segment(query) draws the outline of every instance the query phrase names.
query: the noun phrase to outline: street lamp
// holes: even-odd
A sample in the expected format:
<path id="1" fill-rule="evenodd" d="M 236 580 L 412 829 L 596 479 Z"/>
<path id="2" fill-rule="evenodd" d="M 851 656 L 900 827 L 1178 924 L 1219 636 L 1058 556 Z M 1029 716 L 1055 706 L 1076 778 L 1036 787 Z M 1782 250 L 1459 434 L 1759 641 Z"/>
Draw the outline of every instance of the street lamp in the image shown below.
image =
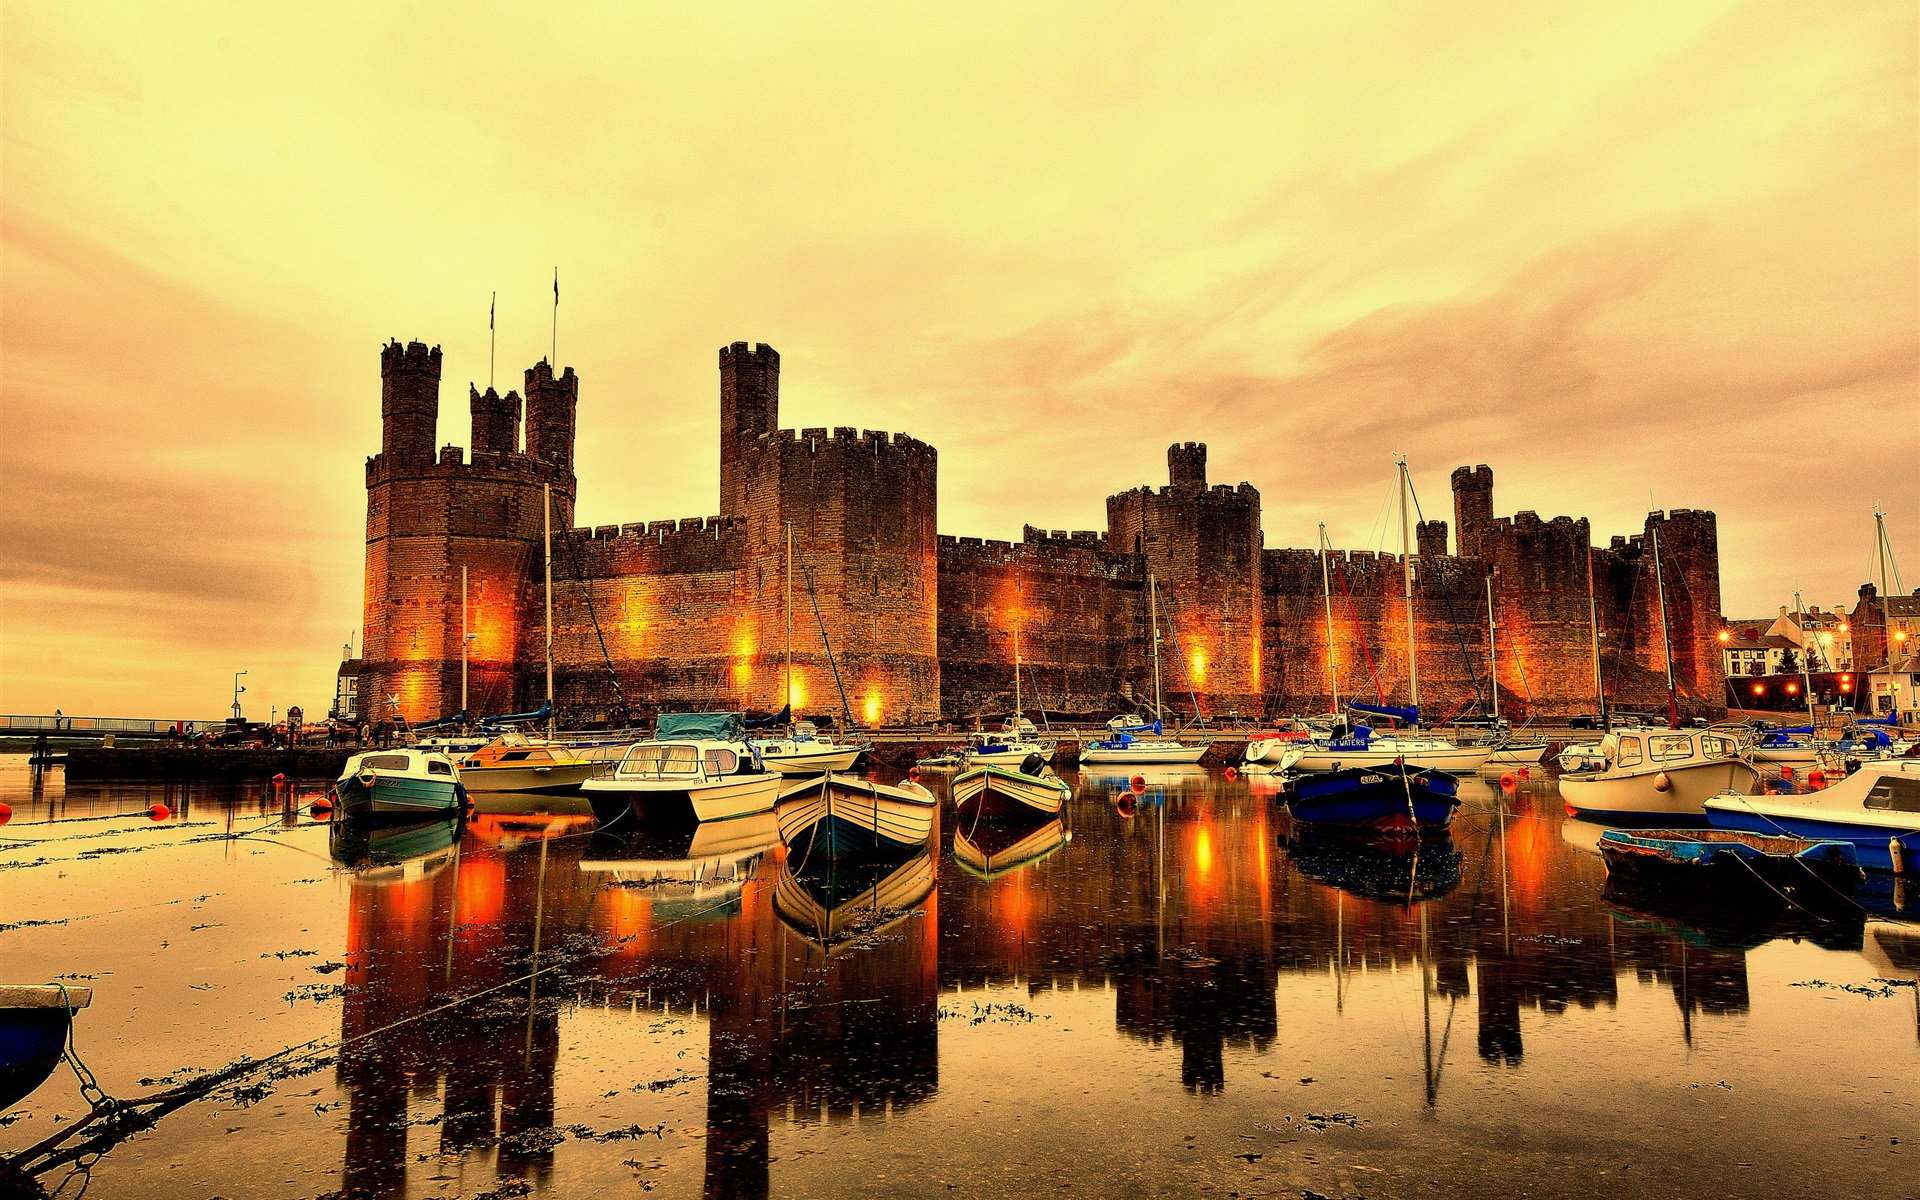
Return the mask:
<path id="1" fill-rule="evenodd" d="M 239 681 L 240 677 L 249 672 L 244 669 L 235 672 L 234 678 L 232 707 L 234 720 L 239 722 L 242 718 L 242 710 L 239 697 L 246 689 Z"/>

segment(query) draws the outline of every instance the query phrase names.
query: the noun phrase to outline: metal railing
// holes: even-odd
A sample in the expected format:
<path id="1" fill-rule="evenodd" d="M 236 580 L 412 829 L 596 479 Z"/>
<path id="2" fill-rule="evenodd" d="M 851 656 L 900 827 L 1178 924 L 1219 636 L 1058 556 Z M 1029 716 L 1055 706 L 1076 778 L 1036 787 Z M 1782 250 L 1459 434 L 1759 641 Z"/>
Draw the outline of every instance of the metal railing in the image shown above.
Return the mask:
<path id="1" fill-rule="evenodd" d="M 177 720 L 110 717 L 31 715 L 0 715 L 0 733 L 98 733 L 165 734 L 176 729 L 185 734 L 197 734 L 210 728 L 226 726 L 226 719 L 202 720 Z"/>

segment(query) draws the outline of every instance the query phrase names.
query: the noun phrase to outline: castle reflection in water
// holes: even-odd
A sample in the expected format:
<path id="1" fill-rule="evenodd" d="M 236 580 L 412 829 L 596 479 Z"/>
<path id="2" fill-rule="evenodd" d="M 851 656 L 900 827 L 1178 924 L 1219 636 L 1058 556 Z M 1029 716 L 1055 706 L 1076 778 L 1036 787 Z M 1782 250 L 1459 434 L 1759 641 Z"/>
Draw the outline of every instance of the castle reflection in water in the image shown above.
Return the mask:
<path id="1" fill-rule="evenodd" d="M 1526 1057 L 1521 1012 L 1615 1005 L 1622 976 L 1670 988 L 1679 1012 L 1673 1035 L 1688 1038 L 1697 1016 L 1747 1010 L 1746 952 L 1600 901 L 1604 870 L 1553 810 L 1551 785 L 1500 798 L 1484 788 L 1450 845 L 1425 849 L 1418 861 L 1359 858 L 1341 847 L 1289 844 L 1270 794 L 1199 772 L 1169 776 L 1117 804 L 1101 779 L 1080 779 L 1064 836 L 1007 852 L 1027 861 L 981 869 L 975 845 L 947 822 L 937 853 L 856 885 L 844 916 L 876 893 L 906 913 L 834 928 L 834 899 L 794 891 L 779 844 L 711 859 L 705 878 L 634 885 L 610 864 L 670 861 L 676 849 L 595 832 L 585 816 L 481 816 L 452 846 L 405 847 L 405 863 L 359 870 L 352 885 L 340 1078 L 349 1103 L 344 1182 L 348 1195 L 401 1192 L 409 1162 L 437 1141 L 442 1154 L 497 1147 L 499 1171 L 539 1182 L 551 1174 L 563 1021 L 586 1006 L 633 1014 L 636 1039 L 657 1013 L 698 1014 L 706 1026 L 706 1193 L 714 1197 L 767 1194 L 770 1122 L 818 1122 L 893 1113 L 931 1098 L 939 1087 L 941 1000 L 986 985 L 1110 990 L 1115 1028 L 1128 1039 L 1180 1047 L 1180 1084 L 1199 1093 L 1231 1087 L 1228 1047 L 1267 1048 L 1279 1031 L 1278 985 L 1285 974 L 1320 976 L 1338 1008 L 1358 971 L 1416 972 L 1432 1013 L 1475 1011 L 1479 1057 L 1514 1066 Z M 409 1102 L 441 1096 L 438 1128 L 409 1122 Z M 1430 1035 L 1425 1051 L 1429 1103 L 1439 1077 Z M 1859 927 L 1828 934 L 1859 944 Z"/>

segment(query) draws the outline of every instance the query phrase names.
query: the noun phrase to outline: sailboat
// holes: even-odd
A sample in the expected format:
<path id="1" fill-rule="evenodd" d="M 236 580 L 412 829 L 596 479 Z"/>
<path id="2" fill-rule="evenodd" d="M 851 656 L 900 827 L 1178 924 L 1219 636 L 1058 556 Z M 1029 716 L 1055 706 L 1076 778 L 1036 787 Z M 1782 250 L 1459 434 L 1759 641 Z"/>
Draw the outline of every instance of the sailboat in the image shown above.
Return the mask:
<path id="1" fill-rule="evenodd" d="M 1517 740 L 1503 725 L 1499 710 L 1498 662 L 1496 637 L 1497 623 L 1494 604 L 1493 573 L 1489 572 L 1487 579 L 1487 607 L 1489 680 L 1491 701 L 1490 714 L 1495 734 L 1494 752 L 1490 761 L 1503 765 L 1529 765 L 1541 763 L 1549 746 L 1544 739 Z"/>
<path id="2" fill-rule="evenodd" d="M 1110 737 L 1083 745 L 1080 757 L 1082 764 L 1196 764 L 1209 748 L 1205 745 L 1189 746 L 1165 736 L 1160 715 L 1163 711 L 1160 675 L 1160 642 L 1156 578 L 1150 574 L 1148 578 L 1151 634 L 1150 651 L 1154 689 L 1154 717 L 1150 724 L 1138 715 L 1116 718 L 1108 723 Z"/>
<path id="3" fill-rule="evenodd" d="M 1487 746 L 1460 746 L 1447 739 L 1396 732 L 1377 736 L 1371 726 L 1357 722 L 1331 737 L 1314 740 L 1296 763 L 1304 771 L 1337 771 L 1353 768 L 1403 767 L 1470 775 L 1490 760 L 1494 748 Z M 1405 457 L 1398 459 L 1404 595 L 1410 705 L 1405 707 L 1348 702 L 1346 709 L 1355 714 L 1382 716 L 1417 727 L 1420 719 L 1418 662 L 1415 641 L 1415 622 L 1408 495 L 1411 486 Z M 1396 777 L 1395 785 L 1406 782 Z"/>
<path id="4" fill-rule="evenodd" d="M 1659 522 L 1651 525 L 1651 543 L 1669 695 L 1669 727 L 1665 729 L 1631 726 L 1609 731 L 1601 740 L 1602 769 L 1561 776 L 1558 788 L 1569 815 L 1616 823 L 1677 815 L 1704 817 L 1706 800 L 1725 791 L 1751 795 L 1759 790 L 1760 773 L 1745 756 L 1740 741 L 1715 731 L 1680 730 L 1659 539 Z"/>
<path id="5" fill-rule="evenodd" d="M 785 633 L 784 703 L 781 711 L 789 720 L 788 736 L 778 739 L 755 740 L 752 745 L 765 769 L 783 775 L 811 775 L 850 770 L 867 747 L 840 743 L 821 734 L 810 721 L 792 721 L 793 677 L 793 611 L 792 606 L 793 532 L 791 522 L 786 525 Z"/>
<path id="6" fill-rule="evenodd" d="M 964 751 L 964 766 L 970 769 L 986 766 L 1005 767 L 1023 767 L 1032 756 L 1039 756 L 1043 762 L 1051 760 L 1055 746 L 1040 740 L 1033 723 L 1024 716 L 1022 705 L 1022 684 L 1023 662 L 1021 638 L 1023 617 L 1023 589 L 1016 578 L 1017 595 L 1014 628 L 1014 711 L 998 733 L 986 732 L 975 734 L 971 743 Z"/>

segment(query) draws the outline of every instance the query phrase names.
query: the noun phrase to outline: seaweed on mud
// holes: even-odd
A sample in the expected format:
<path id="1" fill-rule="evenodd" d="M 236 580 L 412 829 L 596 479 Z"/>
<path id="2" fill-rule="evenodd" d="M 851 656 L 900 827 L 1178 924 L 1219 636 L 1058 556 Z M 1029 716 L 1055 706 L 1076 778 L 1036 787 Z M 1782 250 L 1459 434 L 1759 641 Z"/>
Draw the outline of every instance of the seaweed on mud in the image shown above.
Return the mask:
<path id="1" fill-rule="evenodd" d="M 1834 990 L 1870 998 L 1886 998 L 1895 994 L 1896 989 L 1920 987 L 1920 981 L 1875 977 L 1872 982 L 1881 986 L 1877 987 L 1865 985 L 1814 980 L 1795 982 L 1787 986 Z"/>
<path id="2" fill-rule="evenodd" d="M 1030 1023 L 1036 1020 L 1051 1020 L 1050 1014 L 1037 1013 L 1017 1003 L 1004 1003 L 972 1004 L 970 1012 L 941 1006 L 937 1011 L 937 1020 L 965 1019 L 970 1026 L 976 1026 L 990 1020 L 1004 1022 L 1021 1021 Z"/>

